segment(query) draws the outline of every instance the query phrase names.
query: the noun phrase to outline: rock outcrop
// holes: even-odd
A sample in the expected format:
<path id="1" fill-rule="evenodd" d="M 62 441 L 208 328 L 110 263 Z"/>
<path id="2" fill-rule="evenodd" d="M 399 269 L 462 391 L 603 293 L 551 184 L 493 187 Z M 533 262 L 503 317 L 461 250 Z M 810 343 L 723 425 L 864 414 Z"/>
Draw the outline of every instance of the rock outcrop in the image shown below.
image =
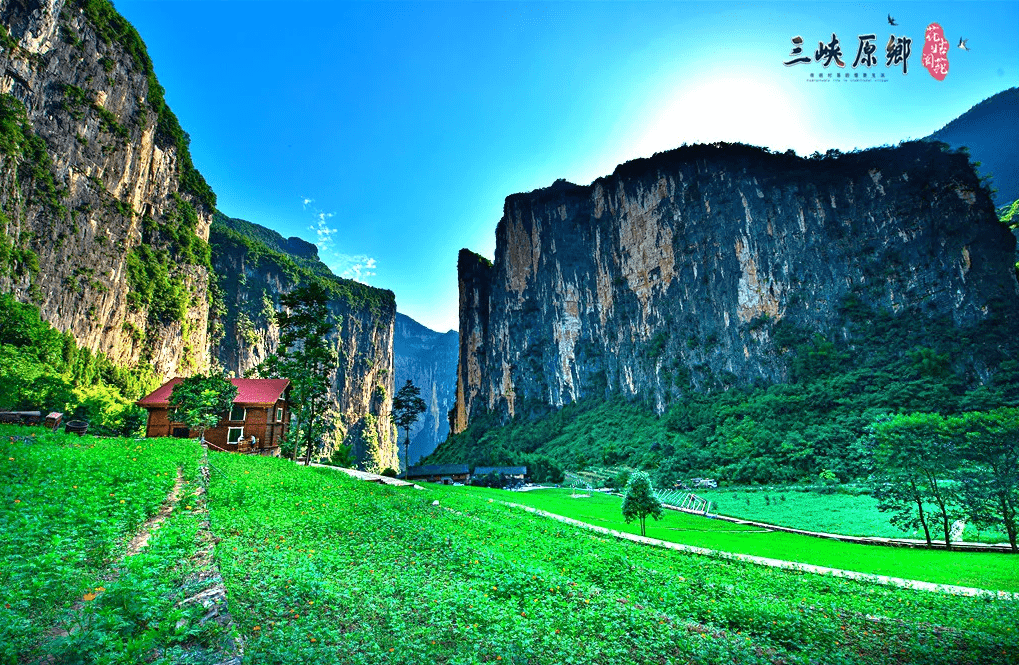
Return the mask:
<path id="1" fill-rule="evenodd" d="M 334 434 L 326 438 L 333 448 L 340 444 L 351 445 L 358 462 L 368 469 L 397 468 L 396 432 L 391 420 L 391 404 L 394 386 L 393 332 L 396 313 L 394 293 L 334 276 L 318 258 L 317 247 L 298 238 L 285 239 L 274 231 L 246 221 L 228 218 L 217 213 L 211 234 L 213 266 L 219 278 L 213 318 L 213 357 L 227 371 L 241 377 L 278 349 L 279 331 L 271 316 L 280 308 L 279 298 L 303 282 L 318 281 L 332 295 L 329 308 L 337 324 L 330 339 L 335 343 L 340 360 L 332 376 L 331 405 L 336 416 Z"/>
<path id="2" fill-rule="evenodd" d="M 104 354 L 121 366 L 143 365 L 162 378 L 206 368 L 209 362 L 207 336 L 209 267 L 207 239 L 215 197 L 191 162 L 187 137 L 163 99 L 145 48 L 134 29 L 106 3 L 56 0 L 0 0 L 0 228 L 0 289 L 39 306 L 43 317 L 60 331 L 70 331 L 79 345 Z"/>
<path id="3" fill-rule="evenodd" d="M 412 463 L 434 451 L 438 444 L 446 439 L 449 432 L 449 413 L 455 401 L 456 372 L 458 353 L 458 333 L 451 330 L 443 334 L 432 330 L 397 312 L 395 322 L 395 332 L 393 344 L 395 387 L 397 391 L 410 379 L 421 391 L 421 396 L 426 404 L 426 411 L 412 429 L 409 455 Z M 399 447 L 402 453 L 402 438 L 405 432 L 399 431 Z"/>
<path id="4" fill-rule="evenodd" d="M 613 174 L 581 187 L 560 180 L 548 188 L 508 197 L 498 226 L 494 264 L 464 249 L 459 256 L 460 336 L 456 405 L 450 417 L 453 432 L 462 431 L 475 414 L 494 411 L 509 417 L 593 396 L 619 394 L 643 398 L 659 412 L 687 392 L 786 381 L 788 367 L 771 334 L 781 323 L 850 341 L 849 331 L 838 326 L 840 312 L 857 304 L 921 317 L 948 316 L 957 326 L 971 326 L 1007 308 L 1013 315 L 1019 293 L 1014 267 L 1015 238 L 997 221 L 991 200 L 964 154 L 952 153 L 943 144 L 915 143 L 842 155 L 833 152 L 810 160 L 742 145 L 715 144 L 686 147 L 622 165 Z"/>

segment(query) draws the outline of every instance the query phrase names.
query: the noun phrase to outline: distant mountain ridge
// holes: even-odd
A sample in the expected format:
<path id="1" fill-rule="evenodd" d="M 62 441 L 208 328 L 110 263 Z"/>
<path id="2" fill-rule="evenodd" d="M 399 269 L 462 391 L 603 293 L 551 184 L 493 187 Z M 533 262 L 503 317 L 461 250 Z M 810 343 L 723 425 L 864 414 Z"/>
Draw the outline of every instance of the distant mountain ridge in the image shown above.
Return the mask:
<path id="1" fill-rule="evenodd" d="M 993 188 L 998 190 L 992 197 L 997 206 L 1005 205 L 1019 198 L 1019 88 L 1012 87 L 984 100 L 924 139 L 942 141 L 955 148 L 966 147 L 973 161 L 981 164 L 976 168 L 982 176 L 991 175 Z"/>
<path id="2" fill-rule="evenodd" d="M 396 312 L 393 345 L 395 389 L 399 390 L 409 378 L 421 391 L 421 396 L 426 402 L 426 412 L 411 431 L 410 460 L 414 462 L 432 453 L 439 444 L 447 438 L 449 431 L 448 413 L 455 403 L 456 371 L 458 355 L 459 336 L 456 330 L 441 333 L 430 329 L 403 314 Z"/>

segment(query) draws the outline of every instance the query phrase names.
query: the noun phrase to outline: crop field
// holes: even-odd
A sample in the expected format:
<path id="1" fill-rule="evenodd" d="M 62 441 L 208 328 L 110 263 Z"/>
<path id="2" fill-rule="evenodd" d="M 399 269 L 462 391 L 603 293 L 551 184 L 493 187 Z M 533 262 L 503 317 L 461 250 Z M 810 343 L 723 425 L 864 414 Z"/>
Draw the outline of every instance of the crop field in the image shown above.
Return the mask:
<path id="1" fill-rule="evenodd" d="M 924 538 L 922 532 L 907 531 L 889 523 L 889 513 L 882 513 L 877 509 L 878 501 L 867 493 L 841 493 L 823 494 L 817 491 L 806 491 L 793 487 L 700 489 L 693 491 L 696 495 L 712 502 L 712 512 L 740 518 L 813 531 L 859 536 L 872 536 L 898 538 Z M 963 540 L 973 542 L 1007 542 L 1007 536 L 1000 530 L 976 531 L 970 526 L 963 533 Z"/>
<path id="2" fill-rule="evenodd" d="M 277 460 L 215 453 L 211 499 L 213 527 L 222 538 L 217 554 L 230 596 L 231 611 L 246 639 L 247 663 L 634 663 L 687 662 L 793 663 L 999 663 L 1019 646 L 1016 600 L 968 598 L 885 587 L 667 551 L 607 539 L 464 492 L 420 491 L 361 483 L 329 469 L 302 469 Z"/>
<path id="3" fill-rule="evenodd" d="M 275 459 L 212 453 L 209 516 L 236 634 L 245 639 L 244 663 L 777 663 L 1002 663 L 1019 648 L 1018 600 L 968 598 L 885 587 L 650 548 L 606 538 L 505 506 L 479 493 L 386 487 L 357 481 L 331 469 L 308 469 Z M 0 429 L 2 559 L 0 565 L 0 663 L 218 663 L 208 654 L 225 637 L 215 623 L 201 624 L 202 607 L 185 605 L 201 516 L 191 509 L 202 500 L 188 490 L 197 483 L 201 451 L 191 441 L 97 439 L 50 435 L 22 438 L 28 430 Z M 161 506 L 180 468 L 186 485 L 178 506 L 140 553 L 123 558 L 130 535 Z"/>
<path id="4" fill-rule="evenodd" d="M 40 428 L 0 427 L 0 587 L 0 663 L 179 662 L 182 654 L 195 652 L 195 647 L 216 639 L 214 627 L 196 628 L 195 613 L 206 611 L 199 606 L 181 609 L 174 607 L 186 591 L 182 588 L 196 544 L 197 518 L 188 508 L 174 512 L 140 554 L 122 560 L 132 534 L 146 519 L 156 513 L 181 472 L 187 488 L 195 483 L 201 449 L 194 442 L 164 439 L 134 440 L 44 434 Z"/>
<path id="5" fill-rule="evenodd" d="M 860 572 L 933 582 L 996 590 L 1019 591 L 1019 558 L 1011 554 L 976 552 L 956 552 L 863 545 L 773 531 L 667 510 L 661 521 L 647 520 L 646 535 L 651 538 L 719 550 L 818 565 Z M 621 497 L 595 492 L 584 498 L 572 498 L 573 490 L 555 489 L 514 492 L 476 487 L 446 488 L 435 486 L 434 491 L 445 493 L 460 492 L 530 506 L 603 527 L 639 535 L 637 522 L 626 524 L 621 517 Z"/>

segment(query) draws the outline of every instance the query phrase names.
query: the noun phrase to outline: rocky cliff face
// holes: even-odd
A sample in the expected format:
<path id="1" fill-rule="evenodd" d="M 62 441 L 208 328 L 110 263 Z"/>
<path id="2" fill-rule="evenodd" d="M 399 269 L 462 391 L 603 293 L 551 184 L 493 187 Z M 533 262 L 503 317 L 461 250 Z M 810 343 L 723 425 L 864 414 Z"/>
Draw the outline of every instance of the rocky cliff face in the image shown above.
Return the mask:
<path id="1" fill-rule="evenodd" d="M 738 145 L 693 146 L 631 162 L 584 188 L 561 181 L 546 189 L 508 197 L 499 226 L 494 265 L 464 249 L 459 256 L 460 343 L 453 431 L 461 431 L 474 414 L 493 410 L 509 416 L 593 396 L 615 393 L 645 398 L 659 410 L 687 392 L 786 380 L 787 366 L 771 334 L 781 323 L 848 339 L 849 331 L 838 328 L 839 312 L 856 304 L 924 317 L 947 315 L 959 326 L 973 325 L 1002 308 L 1014 310 L 1019 292 L 1013 267 L 1015 239 L 995 217 L 993 206 L 965 155 L 948 153 L 943 145 L 922 143 L 808 160 Z"/>
<path id="2" fill-rule="evenodd" d="M 54 0 L 0 0 L 0 73 L 0 289 L 39 306 L 43 317 L 61 331 L 71 331 L 79 345 L 107 355 L 117 364 L 150 366 L 161 378 L 202 369 L 208 365 L 207 341 L 209 264 L 207 240 L 214 196 L 193 166 L 187 150 L 187 138 L 164 101 L 145 49 L 135 31 L 107 3 Z"/>
<path id="3" fill-rule="evenodd" d="M 454 331 L 439 333 L 420 324 L 403 314 L 396 313 L 395 332 L 393 343 L 395 386 L 398 391 L 410 379 L 419 389 L 428 409 L 411 430 L 410 459 L 412 463 L 432 453 L 441 441 L 445 440 L 449 432 L 449 413 L 454 404 L 458 350 L 458 334 Z M 402 437 L 398 447 L 402 450 Z"/>
<path id="4" fill-rule="evenodd" d="M 332 445 L 350 444 L 358 461 L 367 468 L 397 467 L 396 433 L 391 421 L 391 403 L 393 392 L 393 340 L 395 301 L 393 293 L 334 276 L 318 258 L 316 246 L 296 238 L 285 239 L 265 227 L 217 215 L 211 234 L 213 266 L 220 278 L 213 323 L 214 336 L 213 357 L 229 372 L 241 377 L 278 349 L 279 331 L 271 316 L 279 307 L 279 297 L 305 281 L 320 281 L 332 295 L 330 310 L 337 323 L 331 339 L 336 345 L 340 361 L 332 377 L 332 398 L 336 419 Z"/>

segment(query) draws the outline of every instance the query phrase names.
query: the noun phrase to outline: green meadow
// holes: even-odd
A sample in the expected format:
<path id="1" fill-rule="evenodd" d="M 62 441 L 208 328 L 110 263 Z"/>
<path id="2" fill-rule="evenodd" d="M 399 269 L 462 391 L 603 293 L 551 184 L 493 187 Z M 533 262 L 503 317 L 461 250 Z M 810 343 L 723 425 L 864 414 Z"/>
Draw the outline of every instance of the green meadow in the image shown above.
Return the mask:
<path id="1" fill-rule="evenodd" d="M 878 511 L 878 500 L 860 488 L 852 487 L 827 494 L 821 492 L 816 488 L 804 488 L 793 486 L 779 487 L 750 487 L 695 490 L 696 495 L 712 502 L 712 512 L 744 519 L 819 532 L 849 535 L 924 539 L 922 531 L 901 529 L 889 521 L 889 514 Z M 969 542 L 1007 543 L 1007 535 L 999 529 L 979 530 L 967 525 L 961 540 Z M 937 535 L 936 526 L 932 538 Z"/>
<path id="2" fill-rule="evenodd" d="M 966 586 L 994 590 L 1019 591 L 1019 560 L 1012 554 L 976 552 L 951 552 L 855 544 L 764 529 L 668 510 L 661 521 L 648 520 L 646 534 L 650 538 L 728 552 L 739 553 L 866 573 L 891 576 L 936 583 Z M 603 527 L 639 535 L 637 522 L 626 524 L 621 517 L 621 497 L 599 492 L 575 492 L 569 489 L 552 489 L 515 492 L 494 489 L 470 487 L 446 489 L 436 485 L 435 491 L 461 492 L 529 506 Z M 590 494 L 586 498 L 573 494 Z"/>
<path id="3" fill-rule="evenodd" d="M 488 493 L 468 488 L 393 488 L 354 480 L 335 470 L 306 468 L 278 459 L 211 453 L 208 497 L 194 495 L 202 456 L 192 441 L 103 439 L 45 435 L 25 439 L 2 432 L 0 527 L 13 538 L 4 542 L 0 589 L 6 600 L 0 615 L 0 663 L 218 663 L 217 649 L 233 636 L 244 639 L 243 663 L 511 663 L 515 664 L 604 663 L 1002 663 L 1019 649 L 1019 601 L 990 597 L 974 598 L 884 586 L 644 546 L 607 537 L 501 504 L 496 498 L 530 499 L 560 514 L 573 504 L 577 518 L 614 527 L 612 497 L 569 498 L 568 492 Z M 206 500 L 218 569 L 226 589 L 232 627 L 202 621 L 205 610 L 187 602 L 202 520 L 194 511 Z M 679 521 L 671 512 L 649 535 L 715 539 L 718 544 L 771 540 L 773 536 L 708 520 Z M 123 559 L 131 534 L 161 503 L 179 469 L 186 484 L 177 508 L 140 553 Z M 959 561 L 988 560 L 978 555 L 946 554 Z M 879 549 L 886 557 L 900 550 Z"/>

